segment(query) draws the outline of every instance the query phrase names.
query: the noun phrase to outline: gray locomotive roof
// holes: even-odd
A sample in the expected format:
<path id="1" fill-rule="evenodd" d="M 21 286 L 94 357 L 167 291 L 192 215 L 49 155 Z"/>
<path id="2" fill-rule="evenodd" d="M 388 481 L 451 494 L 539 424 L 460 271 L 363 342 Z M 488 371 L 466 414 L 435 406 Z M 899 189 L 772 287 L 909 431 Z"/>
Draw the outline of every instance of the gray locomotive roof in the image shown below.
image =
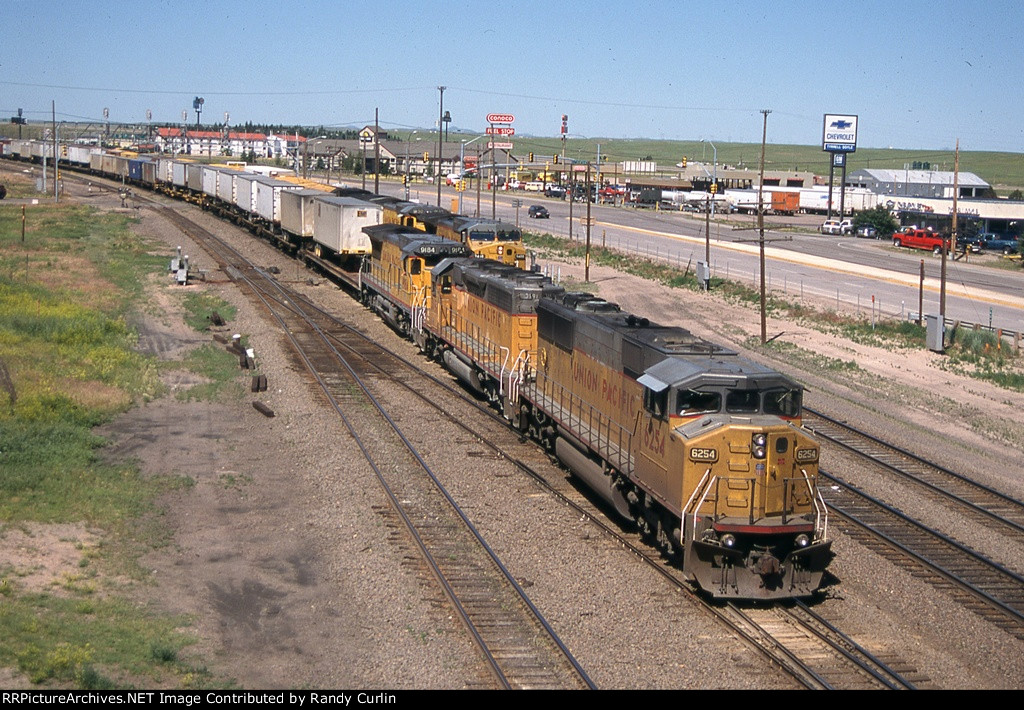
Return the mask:
<path id="1" fill-rule="evenodd" d="M 456 285 L 469 291 L 506 312 L 524 314 L 534 313 L 541 298 L 560 294 L 565 290 L 551 282 L 550 278 L 539 273 L 528 271 L 490 259 L 472 258 L 453 262 L 453 280 Z"/>
<path id="2" fill-rule="evenodd" d="M 418 231 L 402 225 L 390 224 L 381 224 L 363 227 L 362 231 L 368 235 L 372 242 L 386 242 L 394 244 L 399 247 L 404 256 L 446 256 L 450 257 L 469 256 L 473 253 L 468 247 L 460 243 L 436 235 Z"/>
<path id="3" fill-rule="evenodd" d="M 702 359 L 670 357 L 646 369 L 644 375 L 637 379 L 639 383 L 656 391 L 660 391 L 673 386 L 677 388 L 717 383 L 740 389 L 752 388 L 763 389 L 778 387 L 799 388 L 799 384 L 786 376 L 752 361 L 740 358 L 733 358 L 726 360 L 711 358 Z"/>

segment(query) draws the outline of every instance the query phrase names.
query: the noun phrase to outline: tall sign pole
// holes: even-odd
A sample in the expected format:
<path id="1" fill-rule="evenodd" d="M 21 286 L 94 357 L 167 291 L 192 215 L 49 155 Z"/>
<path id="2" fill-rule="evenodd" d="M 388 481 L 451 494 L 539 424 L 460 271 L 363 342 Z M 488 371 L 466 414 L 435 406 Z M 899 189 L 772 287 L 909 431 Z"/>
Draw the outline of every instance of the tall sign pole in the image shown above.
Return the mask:
<path id="1" fill-rule="evenodd" d="M 843 218 L 845 202 L 846 154 L 856 152 L 858 115 L 825 114 L 824 119 L 822 149 L 830 154 L 830 169 L 828 219 L 832 217 L 834 171 L 836 167 L 841 167 L 840 200 L 839 219 Z"/>
<path id="2" fill-rule="evenodd" d="M 511 114 L 491 113 L 486 115 L 486 120 L 489 125 L 485 132 L 490 138 L 488 147 L 491 152 L 492 164 L 491 174 L 492 208 L 492 219 L 496 219 L 496 178 L 497 174 L 496 153 L 499 149 L 510 151 L 513 143 L 507 142 L 497 142 L 495 138 L 510 139 L 515 132 L 511 125 L 515 120 L 515 116 Z M 478 173 L 481 168 L 478 162 Z"/>

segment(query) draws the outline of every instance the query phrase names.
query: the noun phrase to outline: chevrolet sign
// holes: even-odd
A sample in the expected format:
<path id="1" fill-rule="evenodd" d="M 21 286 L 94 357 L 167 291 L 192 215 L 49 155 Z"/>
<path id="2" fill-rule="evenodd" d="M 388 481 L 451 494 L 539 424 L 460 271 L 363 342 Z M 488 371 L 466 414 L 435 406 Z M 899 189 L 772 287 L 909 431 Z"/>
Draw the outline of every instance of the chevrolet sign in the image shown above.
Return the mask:
<path id="1" fill-rule="evenodd" d="M 823 150 L 830 152 L 855 152 L 857 139 L 857 115 L 844 115 L 824 114 Z"/>

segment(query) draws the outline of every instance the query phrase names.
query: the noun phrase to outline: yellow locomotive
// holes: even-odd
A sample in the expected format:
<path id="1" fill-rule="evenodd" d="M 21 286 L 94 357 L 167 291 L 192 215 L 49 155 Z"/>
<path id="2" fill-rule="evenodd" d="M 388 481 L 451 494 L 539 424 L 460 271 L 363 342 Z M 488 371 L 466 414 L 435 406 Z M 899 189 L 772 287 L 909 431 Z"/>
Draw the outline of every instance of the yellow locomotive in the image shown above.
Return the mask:
<path id="1" fill-rule="evenodd" d="M 527 268 L 526 250 L 523 244 L 521 230 L 514 225 L 497 220 L 489 220 L 456 215 L 441 207 L 406 201 L 395 197 L 374 195 L 354 188 L 340 188 L 336 193 L 368 200 L 383 207 L 383 223 L 403 225 L 408 228 L 433 234 L 461 243 L 469 247 L 475 256 L 491 259 L 523 269 Z"/>
<path id="2" fill-rule="evenodd" d="M 563 289 L 541 274 L 527 271 L 494 260 L 474 258 L 443 261 L 432 270 L 432 298 L 424 330 L 413 336 L 424 351 L 440 360 L 462 380 L 496 406 L 506 407 L 505 415 L 512 419 L 517 414 L 518 392 L 523 380 L 531 372 L 536 358 L 537 338 L 536 308 L 541 299 L 563 293 Z"/>
<path id="3" fill-rule="evenodd" d="M 358 283 L 361 301 L 380 315 L 399 332 L 408 337 L 414 332 L 422 330 L 425 315 L 430 305 L 430 283 L 431 269 L 446 258 L 472 256 L 471 251 L 466 246 L 438 236 L 421 232 L 396 224 L 382 224 L 362 228 L 371 242 L 371 252 L 360 268 Z"/>
<path id="4" fill-rule="evenodd" d="M 808 596 L 818 588 L 831 556 L 826 509 L 817 489 L 818 445 L 800 426 L 802 388 L 789 378 L 696 337 L 681 328 L 664 327 L 620 311 L 618 306 L 585 294 L 566 294 L 538 303 L 538 348 L 535 374 L 522 387 L 520 423 L 547 444 L 567 466 L 666 553 L 682 558 L 683 570 L 710 594 L 719 597 L 766 599 Z"/>
<path id="5" fill-rule="evenodd" d="M 527 269 L 526 249 L 523 244 L 521 230 L 514 225 L 494 220 L 485 220 L 457 215 L 432 213 L 423 215 L 421 219 L 428 226 L 428 230 L 439 235 L 467 245 L 477 256 L 490 259 L 522 269 Z"/>
<path id="6" fill-rule="evenodd" d="M 623 517 L 636 523 L 650 541 L 681 563 L 685 573 L 711 595 L 724 598 L 775 599 L 809 596 L 819 587 L 832 552 L 827 533 L 827 511 L 817 489 L 819 445 L 801 428 L 801 387 L 793 380 L 679 328 L 659 326 L 589 294 L 568 293 L 542 275 L 477 258 L 442 260 L 431 272 L 431 301 L 422 327 L 410 333 L 424 351 L 438 358 L 459 378 L 500 408 L 513 425 L 534 437 Z"/>

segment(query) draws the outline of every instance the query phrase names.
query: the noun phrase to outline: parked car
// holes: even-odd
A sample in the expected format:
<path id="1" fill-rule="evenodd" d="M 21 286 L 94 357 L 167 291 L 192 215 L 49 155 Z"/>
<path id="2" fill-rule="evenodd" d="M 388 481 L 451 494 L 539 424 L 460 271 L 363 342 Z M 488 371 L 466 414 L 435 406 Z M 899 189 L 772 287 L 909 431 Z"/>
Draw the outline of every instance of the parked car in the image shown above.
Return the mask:
<path id="1" fill-rule="evenodd" d="M 873 226 L 869 225 L 865 225 L 860 227 L 856 231 L 856 236 L 864 238 L 878 238 L 877 229 Z"/>
<path id="2" fill-rule="evenodd" d="M 843 235 L 850 234 L 853 230 L 851 219 L 837 220 L 832 220 L 827 220 L 821 225 L 820 230 L 821 234 Z"/>
<path id="3" fill-rule="evenodd" d="M 937 255 L 941 254 L 944 249 L 948 250 L 950 246 L 949 238 L 929 230 L 908 226 L 893 235 L 893 247 L 904 247 L 931 251 Z"/>
<path id="4" fill-rule="evenodd" d="M 546 207 L 539 205 L 531 205 L 528 210 L 528 215 L 530 218 L 543 219 L 549 218 L 549 212 Z"/>
<path id="5" fill-rule="evenodd" d="M 548 197 L 552 197 L 561 199 L 565 198 L 566 190 L 564 187 L 556 186 L 550 186 L 545 189 L 544 194 Z"/>
<path id="6" fill-rule="evenodd" d="M 984 233 L 979 236 L 982 251 L 1001 253 L 1005 255 L 1020 253 L 1020 242 L 1017 238 L 991 233 Z"/>

